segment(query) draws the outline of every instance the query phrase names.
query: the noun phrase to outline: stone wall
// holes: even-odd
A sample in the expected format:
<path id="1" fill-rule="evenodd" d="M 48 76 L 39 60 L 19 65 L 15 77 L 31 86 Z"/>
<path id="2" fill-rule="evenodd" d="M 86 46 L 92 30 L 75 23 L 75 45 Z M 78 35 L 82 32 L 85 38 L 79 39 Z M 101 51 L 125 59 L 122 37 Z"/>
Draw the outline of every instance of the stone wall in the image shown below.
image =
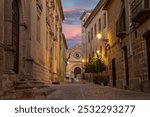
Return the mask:
<path id="1" fill-rule="evenodd" d="M 147 20 L 140 24 L 136 27 L 134 27 L 134 29 L 131 27 L 129 27 L 130 22 L 132 22 L 129 14 L 131 11 L 129 11 L 129 4 L 127 0 L 125 5 L 126 17 L 126 37 L 122 39 L 117 37 L 116 34 L 116 23 L 120 14 L 121 10 L 122 3 L 118 0 L 113 0 L 115 1 L 111 2 L 107 9 L 108 13 L 108 35 L 109 43 L 110 47 L 108 56 L 109 60 L 109 75 L 111 79 L 111 85 L 113 85 L 112 66 L 112 59 L 115 59 L 116 61 L 116 87 L 122 88 L 126 88 L 126 86 L 130 89 L 137 90 L 141 90 L 141 88 L 149 86 L 147 58 L 147 51 L 146 44 L 146 40 L 143 36 L 146 32 L 150 30 L 150 19 Z M 128 64 L 129 80 L 129 86 L 127 86 L 126 73 L 126 69 L 125 71 L 126 65 L 124 56 L 124 52 L 123 48 L 126 47 L 127 49 L 127 60 Z"/>
<path id="2" fill-rule="evenodd" d="M 108 64 L 110 65 L 108 65 L 110 80 L 111 78 L 110 82 L 111 86 L 113 84 L 112 81 L 113 83 L 112 72 L 112 59 L 115 59 L 116 61 L 116 83 L 117 87 L 118 87 L 122 88 L 123 86 L 123 62 L 122 64 L 123 60 L 122 51 L 121 45 L 119 40 L 120 39 L 116 37 L 116 22 L 120 12 L 121 5 L 121 1 L 117 0 L 115 0 L 111 5 L 108 10 L 108 36 L 110 48 L 108 52 L 108 62 L 109 60 Z"/>
<path id="3" fill-rule="evenodd" d="M 33 73 L 33 78 L 39 79 L 37 80 L 47 83 L 45 84 L 50 83 L 51 83 L 49 71 L 49 69 L 39 64 L 35 63 L 31 64 L 33 65 L 32 68 L 32 72 L 33 70 L 32 75 Z"/>
<path id="4" fill-rule="evenodd" d="M 131 90 L 132 89 L 135 89 L 142 85 L 142 83 L 144 83 L 144 87 L 148 87 L 149 83 L 147 82 L 149 82 L 148 75 L 148 70 L 147 55 L 146 40 L 143 36 L 149 29 L 150 31 L 150 19 L 148 20 L 142 24 L 140 26 L 130 33 L 130 37 L 132 40 L 132 55 L 130 59 L 129 57 L 129 61 L 131 65 L 131 69 L 132 68 L 129 73 L 130 73 L 130 81 L 132 85 L 130 85 Z"/>

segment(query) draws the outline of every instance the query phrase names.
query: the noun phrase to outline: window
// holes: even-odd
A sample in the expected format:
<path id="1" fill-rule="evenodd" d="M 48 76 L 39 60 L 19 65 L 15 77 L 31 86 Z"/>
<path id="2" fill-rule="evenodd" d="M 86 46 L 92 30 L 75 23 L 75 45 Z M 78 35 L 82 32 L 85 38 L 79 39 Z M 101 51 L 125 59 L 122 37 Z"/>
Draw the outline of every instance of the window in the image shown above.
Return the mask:
<path id="1" fill-rule="evenodd" d="M 101 19 L 99 19 L 99 32 L 101 32 Z"/>
<path id="2" fill-rule="evenodd" d="M 90 42 L 90 32 L 88 32 L 88 42 Z"/>
<path id="3" fill-rule="evenodd" d="M 93 28 L 91 28 L 91 40 L 93 40 Z"/>
<path id="4" fill-rule="evenodd" d="M 92 53 L 92 57 L 94 57 L 94 50 Z"/>
<path id="5" fill-rule="evenodd" d="M 100 46 L 100 53 L 102 53 L 102 46 Z"/>
<path id="6" fill-rule="evenodd" d="M 106 13 L 104 13 L 104 29 L 106 26 Z"/>
<path id="7" fill-rule="evenodd" d="M 36 31 L 37 35 L 37 41 L 41 42 L 40 41 L 41 36 L 40 38 L 41 35 L 41 23 L 40 18 L 41 17 L 37 16 L 37 30 L 36 28 L 37 32 Z"/>
<path id="8" fill-rule="evenodd" d="M 97 25 L 95 23 L 95 38 L 97 34 Z"/>

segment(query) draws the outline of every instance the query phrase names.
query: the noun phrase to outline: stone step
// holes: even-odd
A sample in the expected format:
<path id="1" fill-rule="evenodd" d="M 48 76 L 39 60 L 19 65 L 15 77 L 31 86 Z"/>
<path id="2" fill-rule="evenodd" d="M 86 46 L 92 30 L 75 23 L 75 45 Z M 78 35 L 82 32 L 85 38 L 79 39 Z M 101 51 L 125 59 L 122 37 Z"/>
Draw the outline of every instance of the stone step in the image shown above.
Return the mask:
<path id="1" fill-rule="evenodd" d="M 49 88 L 51 86 L 47 85 L 33 84 L 35 85 L 16 85 L 15 88 L 16 90 L 23 89 L 28 89 L 39 88 L 37 89 L 42 88 Z"/>
<path id="2" fill-rule="evenodd" d="M 27 84 L 34 84 L 32 85 L 37 84 L 43 84 L 44 86 L 45 83 L 38 81 L 18 81 L 14 84 L 18 85 Z"/>

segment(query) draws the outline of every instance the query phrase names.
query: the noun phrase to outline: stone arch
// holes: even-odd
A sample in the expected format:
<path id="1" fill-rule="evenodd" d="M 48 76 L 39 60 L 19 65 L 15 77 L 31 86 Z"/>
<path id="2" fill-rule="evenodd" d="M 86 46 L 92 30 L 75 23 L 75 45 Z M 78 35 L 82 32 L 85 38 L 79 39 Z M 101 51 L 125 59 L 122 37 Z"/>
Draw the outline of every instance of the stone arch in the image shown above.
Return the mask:
<path id="1" fill-rule="evenodd" d="M 75 78 L 79 73 L 81 76 L 81 68 L 80 67 L 76 67 L 74 70 L 74 72 Z"/>
<path id="2" fill-rule="evenodd" d="M 75 77 L 80 74 L 79 74 L 74 73 L 74 72 L 76 68 L 79 68 L 81 70 L 80 76 L 82 74 L 82 65 L 81 64 L 76 64 L 72 66 L 72 68 L 71 68 L 71 72 L 73 72 L 74 73 L 74 77 Z M 81 76 L 80 77 L 81 77 Z"/>

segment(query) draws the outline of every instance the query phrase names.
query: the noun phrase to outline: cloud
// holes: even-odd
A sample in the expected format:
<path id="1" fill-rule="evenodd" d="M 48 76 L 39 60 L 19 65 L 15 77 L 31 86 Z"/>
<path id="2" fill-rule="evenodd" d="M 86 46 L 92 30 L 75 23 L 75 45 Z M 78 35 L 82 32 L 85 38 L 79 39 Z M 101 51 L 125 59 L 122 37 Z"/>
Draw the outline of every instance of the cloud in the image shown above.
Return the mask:
<path id="1" fill-rule="evenodd" d="M 82 14 L 84 11 L 84 9 L 78 8 L 65 8 L 64 11 L 65 17 L 65 19 L 64 23 L 68 24 L 77 25 L 75 24 L 80 24 L 80 22 L 79 18 Z"/>
<path id="2" fill-rule="evenodd" d="M 67 40 L 68 47 L 70 48 L 77 44 L 81 45 L 81 41 L 79 41 L 69 40 L 71 39 Z"/>
<path id="3" fill-rule="evenodd" d="M 66 38 L 70 38 L 70 39 L 76 36 L 77 35 L 81 35 L 81 26 L 79 25 L 73 25 L 67 24 L 63 24 L 63 31 L 65 34 Z"/>
<path id="4" fill-rule="evenodd" d="M 94 6 L 100 1 L 98 0 L 62 0 L 63 8 L 65 16 L 65 21 L 63 23 L 63 31 L 67 40 L 68 46 L 69 47 L 71 47 L 76 44 L 80 44 L 81 42 L 81 32 L 80 17 L 85 10 L 85 9 L 88 10 L 94 8 Z"/>
<path id="5" fill-rule="evenodd" d="M 68 45 L 68 47 L 71 47 L 76 44 L 80 44 L 81 42 L 81 26 L 79 25 L 73 25 L 67 24 L 63 24 L 63 31 L 65 35 Z"/>

